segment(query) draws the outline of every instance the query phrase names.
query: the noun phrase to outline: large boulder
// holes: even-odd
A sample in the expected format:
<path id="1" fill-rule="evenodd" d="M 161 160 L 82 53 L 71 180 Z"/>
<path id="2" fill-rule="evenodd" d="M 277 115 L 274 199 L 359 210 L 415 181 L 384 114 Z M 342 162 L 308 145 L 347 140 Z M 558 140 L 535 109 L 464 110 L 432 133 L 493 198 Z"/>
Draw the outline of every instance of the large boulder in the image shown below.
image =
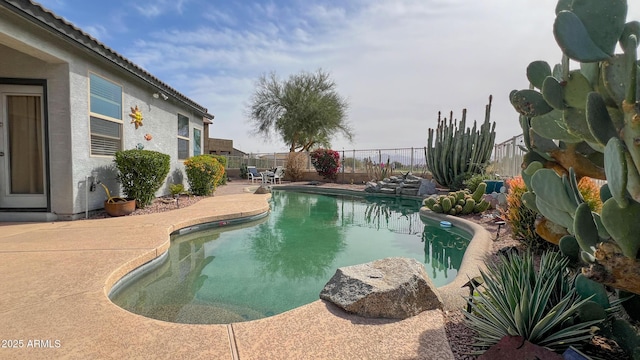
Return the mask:
<path id="1" fill-rule="evenodd" d="M 418 191 L 418 195 L 421 196 L 426 196 L 430 195 L 437 194 L 436 183 L 432 180 L 422 179 L 420 182 L 420 186 Z"/>
<path id="2" fill-rule="evenodd" d="M 271 189 L 270 187 L 265 185 L 261 185 L 259 188 L 258 187 L 254 193 L 255 194 L 266 194 L 271 193 Z"/>
<path id="3" fill-rule="evenodd" d="M 363 317 L 404 319 L 416 315 L 425 310 L 442 309 L 442 302 L 436 289 L 427 275 L 423 264 L 414 259 L 396 257 L 383 259 L 363 264 L 339 268 L 320 293 L 320 298 L 333 303 L 345 310 Z"/>

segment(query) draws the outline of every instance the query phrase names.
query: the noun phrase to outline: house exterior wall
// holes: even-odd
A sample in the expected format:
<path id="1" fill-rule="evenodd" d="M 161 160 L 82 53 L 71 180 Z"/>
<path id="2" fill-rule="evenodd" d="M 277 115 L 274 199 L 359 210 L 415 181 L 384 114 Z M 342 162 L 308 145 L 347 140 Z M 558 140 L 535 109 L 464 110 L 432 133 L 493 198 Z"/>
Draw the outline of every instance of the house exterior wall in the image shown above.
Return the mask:
<path id="1" fill-rule="evenodd" d="M 223 139 L 209 138 L 204 141 L 208 142 L 208 154 L 225 155 L 231 155 L 233 152 L 233 140 L 227 139 Z"/>
<path id="2" fill-rule="evenodd" d="M 47 108 L 49 144 L 51 211 L 57 219 L 70 219 L 82 216 L 86 210 L 102 209 L 106 194 L 99 185 L 94 191 L 88 191 L 86 178 L 97 172 L 98 179 L 107 185 L 114 194 L 119 193 L 113 166 L 113 157 L 95 156 L 90 155 L 89 74 L 94 73 L 122 86 L 123 90 L 122 136 L 123 150 L 136 148 L 137 143 L 142 143 L 145 149 L 158 151 L 171 156 L 171 170 L 165 183 L 155 195 L 160 196 L 169 193 L 169 185 L 178 182 L 186 183 L 183 161 L 177 158 L 177 146 L 178 112 L 190 118 L 189 138 L 189 154 L 193 155 L 193 128 L 204 130 L 203 119 L 188 107 L 171 98 L 165 101 L 161 98 L 155 99 L 152 95 L 156 90 L 150 85 L 124 70 L 80 49 L 25 20 L 12 15 L 6 10 L 0 7 L 0 78 L 45 79 L 47 84 Z M 144 117 L 143 126 L 136 130 L 129 117 L 130 108 L 137 105 Z M 148 133 L 154 137 L 151 141 L 146 141 L 143 136 Z M 202 142 L 206 139 L 203 131 Z"/>

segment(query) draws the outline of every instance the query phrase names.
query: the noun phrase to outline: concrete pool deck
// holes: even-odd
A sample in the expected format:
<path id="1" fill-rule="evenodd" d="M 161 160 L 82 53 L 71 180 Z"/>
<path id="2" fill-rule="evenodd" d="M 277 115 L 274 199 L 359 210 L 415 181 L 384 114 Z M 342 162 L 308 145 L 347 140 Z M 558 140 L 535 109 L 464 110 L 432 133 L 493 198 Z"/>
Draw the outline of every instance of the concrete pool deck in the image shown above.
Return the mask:
<path id="1" fill-rule="evenodd" d="M 156 214 L 66 222 L 32 223 L 0 223 L 0 269 L 2 276 L 0 298 L 0 358 L 25 359 L 75 358 L 84 359 L 132 359 L 136 358 L 173 359 L 454 359 L 444 331 L 444 316 L 441 310 L 427 311 L 406 320 L 367 319 L 345 313 L 331 304 L 319 300 L 288 312 L 260 320 L 226 325 L 195 325 L 168 323 L 132 314 L 112 303 L 106 295 L 114 283 L 127 273 L 163 253 L 169 247 L 169 234 L 175 230 L 196 224 L 258 214 L 268 210 L 268 196 L 243 192 L 249 182 L 235 181 L 217 190 L 216 196 L 204 199 L 189 207 Z"/>

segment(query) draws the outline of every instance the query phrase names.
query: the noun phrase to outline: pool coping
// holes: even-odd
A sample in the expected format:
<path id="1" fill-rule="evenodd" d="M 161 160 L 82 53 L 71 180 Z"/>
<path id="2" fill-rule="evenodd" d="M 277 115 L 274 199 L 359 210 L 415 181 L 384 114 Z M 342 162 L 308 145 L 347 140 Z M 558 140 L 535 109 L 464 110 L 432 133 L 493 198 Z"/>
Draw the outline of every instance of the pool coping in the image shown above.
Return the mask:
<path id="1" fill-rule="evenodd" d="M 63 345 L 57 348 L 0 349 L 0 357 L 25 358 L 32 359 L 58 357 L 87 358 L 227 358 L 238 359 L 321 358 L 338 359 L 383 357 L 393 359 L 424 357 L 454 359 L 444 331 L 444 316 L 440 310 L 426 311 L 414 317 L 400 321 L 361 318 L 348 314 L 321 300 L 269 318 L 226 325 L 195 325 L 168 323 L 129 313 L 111 302 L 107 295 L 112 286 L 127 273 L 166 252 L 170 243 L 169 234 L 178 229 L 204 223 L 267 212 L 269 195 L 254 195 L 243 190 L 252 184 L 233 181 L 232 187 L 242 189 L 236 193 L 208 198 L 186 208 L 164 213 L 116 218 L 46 223 L 0 223 L 0 269 L 5 275 L 0 301 L 3 305 L 0 333 L 0 339 L 42 339 L 59 340 Z"/>

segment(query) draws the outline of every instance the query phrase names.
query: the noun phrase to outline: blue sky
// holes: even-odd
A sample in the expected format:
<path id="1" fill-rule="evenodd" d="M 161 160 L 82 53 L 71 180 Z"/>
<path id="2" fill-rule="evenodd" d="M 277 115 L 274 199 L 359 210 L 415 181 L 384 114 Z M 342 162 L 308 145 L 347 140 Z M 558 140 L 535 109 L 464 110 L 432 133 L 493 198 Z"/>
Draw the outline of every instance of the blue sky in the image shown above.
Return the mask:
<path id="1" fill-rule="evenodd" d="M 352 144 L 339 136 L 332 141 L 333 149 L 368 149 L 426 146 L 428 128 L 435 127 L 438 111 L 460 117 L 462 108 L 468 108 L 468 120 L 482 121 L 489 94 L 493 95 L 492 120 L 497 123 L 497 142 L 502 142 L 520 133 L 516 113 L 507 100 L 510 90 L 528 87 L 524 69 L 533 60 L 545 60 L 553 64 L 559 62 L 561 54 L 551 34 L 556 0 L 330 0 L 231 1 L 227 0 L 108 0 L 39 0 L 41 4 L 82 29 L 205 107 L 215 116 L 210 136 L 234 140 L 234 147 L 246 152 L 288 151 L 275 135 L 271 141 L 252 135 L 245 109 L 259 75 L 274 71 L 281 79 L 302 71 L 314 71 L 320 68 L 331 73 L 339 91 L 349 102 L 348 120 L 356 132 Z M 640 3 L 630 0 L 628 20 L 640 20 Z"/>

